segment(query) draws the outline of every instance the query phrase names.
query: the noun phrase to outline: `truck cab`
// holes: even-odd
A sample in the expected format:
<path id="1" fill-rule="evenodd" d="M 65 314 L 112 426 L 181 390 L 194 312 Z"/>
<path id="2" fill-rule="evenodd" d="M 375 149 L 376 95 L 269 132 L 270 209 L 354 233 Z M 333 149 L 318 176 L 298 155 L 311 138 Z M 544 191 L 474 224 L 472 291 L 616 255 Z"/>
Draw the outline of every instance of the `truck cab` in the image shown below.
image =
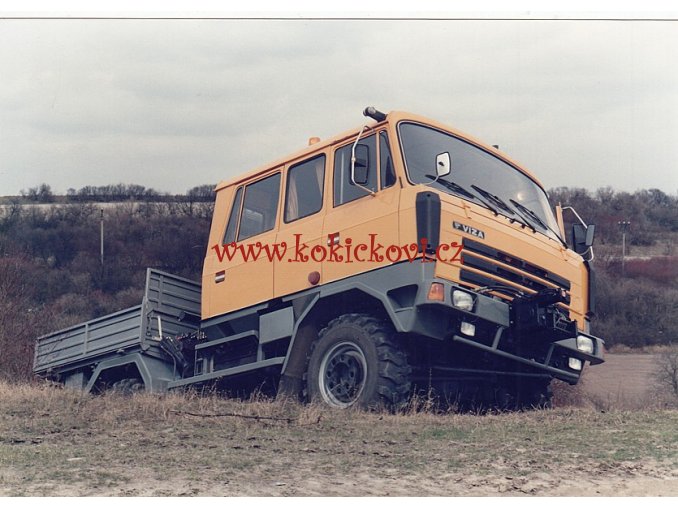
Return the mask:
<path id="1" fill-rule="evenodd" d="M 554 214 L 544 189 L 535 176 L 500 151 L 436 121 L 403 112 L 382 113 L 370 107 L 365 112 L 372 122 L 322 142 L 316 140 L 301 152 L 219 185 L 203 277 L 202 317 L 208 338 L 212 322 L 218 324 L 230 313 L 269 304 L 294 307 L 311 294 L 318 296 L 307 316 L 293 310 L 282 371 L 298 388 L 313 362 L 311 348 L 336 319 L 352 321 L 343 328 L 358 327 L 353 320 L 384 324 L 392 347 L 407 365 L 399 375 L 407 378 L 407 389 L 431 380 L 447 396 L 523 398 L 533 402 L 546 399 L 551 378 L 577 383 L 584 364 L 602 362 L 603 341 L 589 334 L 592 299 L 589 264 L 581 255 L 590 249 L 590 243 L 576 252 L 566 244 L 561 212 Z M 367 350 L 348 344 L 316 362 L 321 374 L 331 377 L 349 393 L 338 401 L 320 378 L 301 388 L 319 395 L 323 401 L 340 406 L 363 400 L 369 368 L 380 370 L 383 365 L 369 365 Z M 363 380 L 348 389 L 342 369 Z M 300 347 L 296 334 L 306 327 L 307 343 Z"/>

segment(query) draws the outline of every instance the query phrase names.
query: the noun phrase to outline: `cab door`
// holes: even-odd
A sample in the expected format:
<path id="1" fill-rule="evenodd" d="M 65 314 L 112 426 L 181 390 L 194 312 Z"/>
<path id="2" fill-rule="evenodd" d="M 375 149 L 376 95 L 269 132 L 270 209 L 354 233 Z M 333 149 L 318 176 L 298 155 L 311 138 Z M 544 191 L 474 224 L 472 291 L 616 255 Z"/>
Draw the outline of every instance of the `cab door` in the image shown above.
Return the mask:
<path id="1" fill-rule="evenodd" d="M 326 164 L 327 156 L 323 153 L 302 161 L 294 163 L 287 167 L 285 173 L 285 194 L 283 199 L 282 216 L 276 241 L 279 249 L 285 249 L 285 259 L 276 260 L 274 279 L 274 293 L 276 297 L 282 296 L 303 290 L 318 284 L 321 280 L 322 260 L 318 246 L 322 244 L 322 236 L 324 213 L 326 201 Z"/>
<path id="2" fill-rule="evenodd" d="M 330 282 L 393 263 L 385 256 L 389 247 L 399 248 L 398 213 L 400 188 L 397 182 L 387 132 L 383 130 L 360 139 L 356 147 L 356 153 L 360 152 L 365 158 L 359 162 L 367 165 L 366 182 L 362 187 L 351 182 L 351 159 L 355 137 L 333 150 L 331 180 L 332 194 L 323 225 L 323 240 L 328 249 L 334 245 L 343 259 L 339 262 L 324 262 L 323 267 L 323 283 Z"/>
<path id="3" fill-rule="evenodd" d="M 273 263 L 267 254 L 266 247 L 270 248 L 275 244 L 281 183 L 281 168 L 257 180 L 241 185 L 236 189 L 222 241 L 210 249 L 203 274 L 203 291 L 208 284 L 210 288 L 209 307 L 209 316 L 219 315 L 269 300 L 273 297 Z"/>

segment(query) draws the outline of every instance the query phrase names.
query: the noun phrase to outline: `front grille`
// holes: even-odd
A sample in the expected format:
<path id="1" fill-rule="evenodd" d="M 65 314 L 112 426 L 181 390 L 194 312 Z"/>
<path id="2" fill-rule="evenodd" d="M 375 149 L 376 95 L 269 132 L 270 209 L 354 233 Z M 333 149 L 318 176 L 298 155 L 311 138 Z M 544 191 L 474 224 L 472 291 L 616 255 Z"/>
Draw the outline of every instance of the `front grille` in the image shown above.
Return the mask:
<path id="1" fill-rule="evenodd" d="M 464 238 L 462 243 L 463 247 L 462 259 L 461 280 L 476 285 L 490 287 L 500 285 L 505 281 L 507 286 L 520 290 L 527 288 L 526 292 L 536 292 L 549 288 L 560 288 L 570 291 L 570 282 L 566 279 L 547 270 L 506 253 L 475 241 Z"/>

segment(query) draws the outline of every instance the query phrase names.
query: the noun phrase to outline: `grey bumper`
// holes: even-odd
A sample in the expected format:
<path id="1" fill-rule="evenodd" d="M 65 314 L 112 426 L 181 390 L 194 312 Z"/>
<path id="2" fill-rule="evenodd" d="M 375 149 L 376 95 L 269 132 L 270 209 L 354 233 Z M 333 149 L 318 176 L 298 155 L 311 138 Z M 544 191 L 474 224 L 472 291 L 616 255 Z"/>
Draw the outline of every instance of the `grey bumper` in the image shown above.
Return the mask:
<path id="1" fill-rule="evenodd" d="M 439 282 L 445 285 L 445 302 L 432 302 L 421 299 L 417 302 L 420 308 L 429 307 L 450 315 L 454 314 L 459 320 L 476 326 L 483 325 L 485 330 L 490 329 L 494 335 L 488 337 L 487 332 L 481 336 L 465 334 L 459 329 L 453 331 L 451 340 L 529 367 L 570 383 L 576 383 L 580 378 L 584 363 L 597 364 L 603 363 L 604 341 L 590 334 L 577 330 L 574 335 L 564 336 L 562 330 L 545 327 L 538 331 L 544 338 L 539 343 L 539 348 L 544 348 L 537 359 L 517 354 L 507 346 L 507 336 L 512 333 L 516 333 L 515 325 L 511 317 L 511 304 L 496 298 L 477 293 L 445 280 L 433 279 L 427 282 Z M 467 311 L 454 307 L 451 302 L 451 295 L 453 290 L 460 290 L 472 295 L 475 301 L 472 309 Z M 575 369 L 570 367 L 570 358 L 581 361 L 581 368 Z M 568 321 L 571 328 L 576 328 L 572 321 Z"/>

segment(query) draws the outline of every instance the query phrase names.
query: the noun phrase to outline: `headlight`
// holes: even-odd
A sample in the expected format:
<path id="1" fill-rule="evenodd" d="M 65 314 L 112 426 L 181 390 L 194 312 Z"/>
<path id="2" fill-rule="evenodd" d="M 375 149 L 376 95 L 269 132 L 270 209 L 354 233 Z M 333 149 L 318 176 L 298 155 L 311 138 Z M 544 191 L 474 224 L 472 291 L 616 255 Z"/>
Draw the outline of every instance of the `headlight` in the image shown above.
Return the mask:
<path id="1" fill-rule="evenodd" d="M 467 311 L 471 311 L 474 303 L 474 299 L 472 295 L 463 291 L 459 290 L 454 290 L 452 293 L 452 303 L 456 308 Z"/>
<path id="2" fill-rule="evenodd" d="M 568 361 L 568 366 L 570 369 L 577 370 L 581 370 L 582 368 L 582 361 L 576 358 L 569 358 Z"/>
<path id="3" fill-rule="evenodd" d="M 460 332 L 465 335 L 470 336 L 474 336 L 476 330 L 475 325 L 465 322 L 461 322 L 460 328 Z"/>
<path id="4" fill-rule="evenodd" d="M 593 340 L 587 337 L 583 336 L 577 336 L 576 343 L 577 349 L 585 353 L 589 354 L 593 354 L 594 350 L 594 345 Z"/>

